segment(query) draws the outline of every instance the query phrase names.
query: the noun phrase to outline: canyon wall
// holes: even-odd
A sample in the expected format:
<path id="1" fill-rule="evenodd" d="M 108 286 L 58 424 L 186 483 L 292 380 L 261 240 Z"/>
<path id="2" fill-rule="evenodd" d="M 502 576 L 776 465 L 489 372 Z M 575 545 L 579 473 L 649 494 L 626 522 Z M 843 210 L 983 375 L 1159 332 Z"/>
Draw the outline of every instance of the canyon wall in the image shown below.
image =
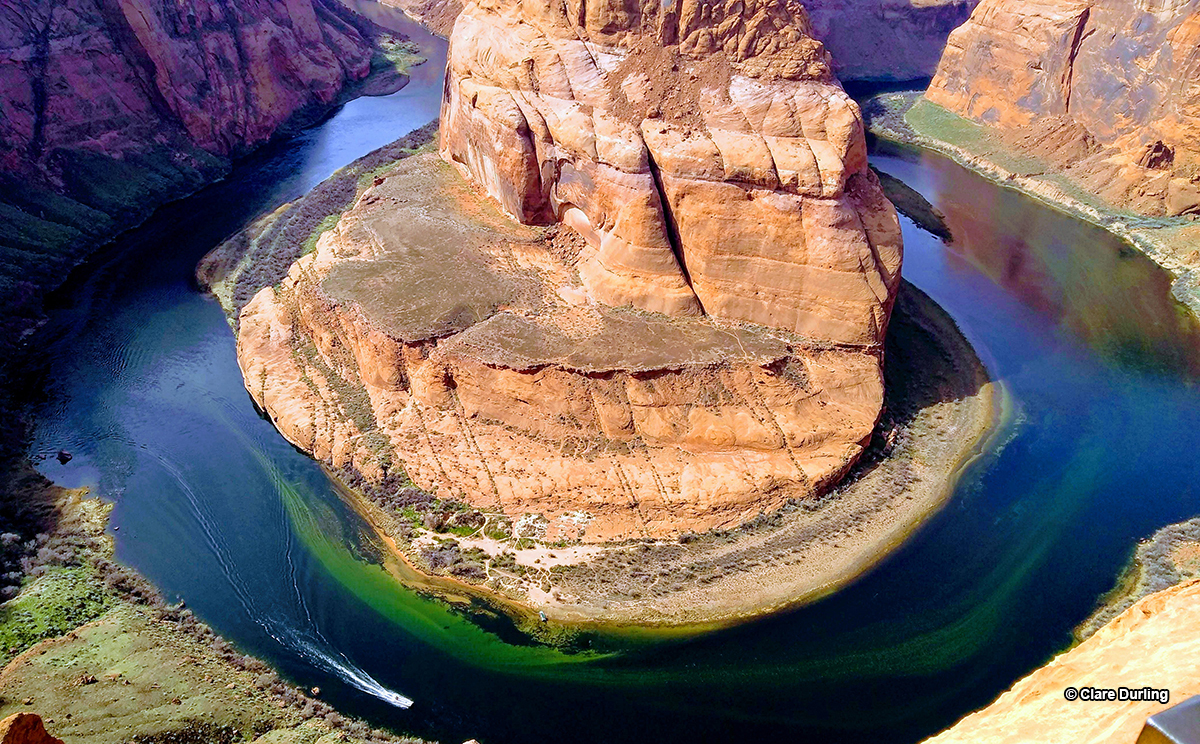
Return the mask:
<path id="1" fill-rule="evenodd" d="M 1044 159 L 1109 204 L 1152 216 L 1200 213 L 1200 0 L 1043 0 L 1017 3 L 1010 0 L 983 0 L 966 24 L 951 35 L 927 98 L 960 115 L 993 127 L 1007 142 Z"/>
<path id="2" fill-rule="evenodd" d="M 158 205 L 189 192 L 227 172 L 231 159 L 267 141 L 288 124 L 310 121 L 336 102 L 346 84 L 368 76 L 373 48 L 334 0 L 0 0 L 0 211 L 7 225 L 0 238 L 0 300 L 11 313 L 20 305 L 36 306 L 40 291 L 59 282 L 76 259 L 97 242 L 148 215 Z"/>
<path id="3" fill-rule="evenodd" d="M 901 81 L 930 77 L 936 69 L 949 34 L 967 20 L 980 0 L 805 0 L 804 4 L 812 20 L 815 34 L 826 46 L 834 57 L 837 76 L 842 80 Z"/>
<path id="4" fill-rule="evenodd" d="M 928 740 L 925 744 L 1023 744 L 1034 741 L 1046 744 L 1135 744 L 1146 718 L 1169 707 L 1155 701 L 1066 701 L 1063 694 L 1067 687 L 1129 688 L 1137 690 L 1147 687 L 1170 690 L 1169 704 L 1174 705 L 1200 692 L 1200 685 L 1194 673 L 1193 654 L 1200 651 L 1200 639 L 1194 631 L 1200 621 L 1200 581 L 1193 580 L 1151 595 L 1135 604 L 1078 646 L 1062 654 L 1019 681 L 989 706 L 968 716 L 948 730 Z"/>
<path id="5" fill-rule="evenodd" d="M 979 0 L 804 0 L 803 4 L 811 20 L 815 36 L 824 43 L 833 55 L 837 76 L 844 81 L 901 81 L 929 77 L 934 73 L 949 33 L 966 21 Z M 463 10 L 463 0 L 386 0 L 387 4 L 397 6 L 441 36 L 450 36 L 457 15 Z"/>

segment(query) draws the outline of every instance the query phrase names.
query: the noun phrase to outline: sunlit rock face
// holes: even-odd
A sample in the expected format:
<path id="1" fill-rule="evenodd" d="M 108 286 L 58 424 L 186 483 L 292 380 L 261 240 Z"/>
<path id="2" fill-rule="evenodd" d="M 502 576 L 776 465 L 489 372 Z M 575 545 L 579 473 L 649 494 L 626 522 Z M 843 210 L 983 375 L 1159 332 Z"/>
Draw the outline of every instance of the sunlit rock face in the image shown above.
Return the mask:
<path id="1" fill-rule="evenodd" d="M 868 166 L 861 113 L 834 78 L 830 58 L 799 2 L 587 3 L 483 0 L 466 4 L 452 32 L 440 128 L 440 159 L 417 155 L 378 180 L 277 286 L 262 289 L 240 314 L 239 358 L 249 391 L 291 440 L 320 457 L 374 475 L 396 464 L 420 487 L 502 512 L 522 524 L 541 524 L 543 538 L 601 542 L 734 526 L 793 500 L 817 497 L 842 479 L 867 446 L 883 406 L 882 344 L 900 278 L 901 244 L 898 220 Z"/>
<path id="2" fill-rule="evenodd" d="M 577 270 L 587 292 L 597 302 L 679 315 L 704 315 L 763 324 L 838 344 L 871 345 L 881 342 L 899 277 L 901 243 L 895 215 L 867 166 L 861 113 L 834 78 L 829 54 L 816 38 L 805 7 L 796 1 L 578 4 L 487 0 L 466 5 L 452 34 L 441 130 L 441 154 L 523 223 L 566 222 L 586 238 L 589 246 Z"/>
<path id="3" fill-rule="evenodd" d="M 962 116 L 993 126 L 1020 147 L 1047 159 L 1110 204 L 1153 215 L 1175 215 L 1200 212 L 1200 0 L 1039 0 L 1035 2 L 983 0 L 966 24 L 952 34 L 927 97 Z"/>

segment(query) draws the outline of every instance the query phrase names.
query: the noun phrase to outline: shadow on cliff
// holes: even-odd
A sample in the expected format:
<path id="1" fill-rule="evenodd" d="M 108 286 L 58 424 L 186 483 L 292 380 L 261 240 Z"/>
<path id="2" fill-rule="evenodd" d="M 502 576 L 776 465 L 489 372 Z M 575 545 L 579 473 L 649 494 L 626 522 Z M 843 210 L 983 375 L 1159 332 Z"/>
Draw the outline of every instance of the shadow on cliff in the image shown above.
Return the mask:
<path id="1" fill-rule="evenodd" d="M 937 404 L 960 401 L 978 394 L 989 379 L 986 369 L 951 317 L 930 297 L 910 283 L 903 281 L 894 309 L 885 344 L 885 412 L 880 428 L 884 434 L 896 426 L 905 426 L 921 411 Z"/>

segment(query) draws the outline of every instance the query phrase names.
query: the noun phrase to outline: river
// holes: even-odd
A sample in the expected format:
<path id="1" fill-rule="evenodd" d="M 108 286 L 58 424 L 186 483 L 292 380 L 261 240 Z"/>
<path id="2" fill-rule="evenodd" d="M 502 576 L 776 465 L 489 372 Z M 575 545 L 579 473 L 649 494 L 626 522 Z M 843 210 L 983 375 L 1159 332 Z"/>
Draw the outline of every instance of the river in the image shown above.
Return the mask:
<path id="1" fill-rule="evenodd" d="M 998 446 L 964 477 L 951 503 L 897 552 L 848 588 L 815 604 L 738 627 L 686 639 L 615 633 L 584 638 L 570 650 L 530 643 L 500 619 L 462 613 L 398 587 L 379 566 L 381 552 L 314 463 L 286 443 L 255 411 L 236 367 L 233 336 L 217 304 L 197 289 L 191 276 L 200 257 L 253 217 L 307 190 L 343 165 L 437 116 L 446 43 L 411 28 L 433 58 L 399 94 L 350 102 L 318 126 L 240 162 L 229 179 L 164 209 L 78 270 L 56 296 L 42 342 L 47 366 L 45 399 L 35 407 L 33 452 L 43 473 L 65 486 L 89 485 L 112 501 L 117 555 L 232 640 L 351 715 L 445 742 L 723 742 L 744 740 L 913 742 L 953 722 L 1062 649 L 1119 573 L 1137 541 L 1162 525 L 1200 514 L 1200 328 L 1169 296 L 1169 276 L 1110 235 L 999 187 L 932 153 L 876 147 L 872 163 L 920 191 L 945 213 L 956 240 L 948 246 L 904 219 L 907 278 L 947 308 L 1012 397 L 1013 409 Z M 48 456 L 61 448 L 76 455 L 66 466 Z"/>

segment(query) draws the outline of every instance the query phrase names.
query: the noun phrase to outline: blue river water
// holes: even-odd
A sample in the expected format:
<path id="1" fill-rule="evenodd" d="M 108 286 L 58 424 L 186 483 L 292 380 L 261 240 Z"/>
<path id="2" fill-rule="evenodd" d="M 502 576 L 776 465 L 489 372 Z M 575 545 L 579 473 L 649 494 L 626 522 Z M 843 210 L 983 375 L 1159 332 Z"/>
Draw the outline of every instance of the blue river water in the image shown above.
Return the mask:
<path id="1" fill-rule="evenodd" d="M 298 684 L 322 686 L 325 699 L 374 723 L 446 742 L 723 742 L 771 737 L 786 741 L 915 742 L 977 708 L 1069 643 L 1073 629 L 1112 585 L 1137 541 L 1162 525 L 1200 514 L 1200 342 L 1200 328 L 1169 295 L 1169 276 L 1110 235 L 997 186 L 934 154 L 879 146 L 872 164 L 910 184 L 944 212 L 955 239 L 948 245 L 905 220 L 905 276 L 948 310 L 1012 397 L 1014 413 L 996 447 L 962 481 L 951 502 L 898 551 L 851 586 L 814 604 L 737 627 L 685 639 L 595 637 L 592 652 L 541 647 L 493 620 L 451 609 L 387 581 L 368 530 L 339 498 L 318 466 L 288 444 L 256 412 L 239 379 L 232 334 L 219 308 L 191 280 L 198 259 L 255 216 L 303 193 L 339 167 L 437 117 L 446 43 L 413 29 L 432 58 L 397 95 L 351 101 L 317 127 L 247 158 L 226 181 L 162 210 L 76 272 L 55 301 L 45 339 L 46 397 L 35 409 L 35 457 L 66 449 L 77 455 L 67 466 L 44 458 L 41 471 L 65 486 L 88 485 L 113 502 L 117 554 L 248 652 L 261 655 Z"/>

